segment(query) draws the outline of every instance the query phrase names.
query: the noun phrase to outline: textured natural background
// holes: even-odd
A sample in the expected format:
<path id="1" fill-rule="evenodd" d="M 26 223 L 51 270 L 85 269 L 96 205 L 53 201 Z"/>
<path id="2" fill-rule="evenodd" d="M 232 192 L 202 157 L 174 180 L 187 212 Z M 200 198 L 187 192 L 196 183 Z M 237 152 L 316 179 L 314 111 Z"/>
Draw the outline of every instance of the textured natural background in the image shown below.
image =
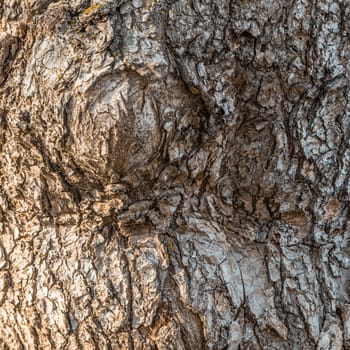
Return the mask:
<path id="1" fill-rule="evenodd" d="M 69 349 L 158 350 L 350 349 L 350 211 L 350 89 L 350 9 L 349 0 L 98 0 L 0 0 L 0 350 Z"/>

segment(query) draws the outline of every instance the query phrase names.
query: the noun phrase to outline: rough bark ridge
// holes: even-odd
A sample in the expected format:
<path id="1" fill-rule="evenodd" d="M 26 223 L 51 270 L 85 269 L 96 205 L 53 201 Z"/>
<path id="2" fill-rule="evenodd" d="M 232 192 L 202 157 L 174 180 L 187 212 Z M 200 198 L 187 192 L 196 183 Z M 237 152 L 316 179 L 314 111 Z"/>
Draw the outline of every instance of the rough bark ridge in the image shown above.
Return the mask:
<path id="1" fill-rule="evenodd" d="M 350 131 L 349 98 L 350 9 L 348 0 L 131 0 L 101 0 L 93 2 L 78 0 L 1 0 L 0 5 L 1 26 L 0 37 L 0 166 L 0 349 L 311 349 L 350 349 L 349 253 Z"/>

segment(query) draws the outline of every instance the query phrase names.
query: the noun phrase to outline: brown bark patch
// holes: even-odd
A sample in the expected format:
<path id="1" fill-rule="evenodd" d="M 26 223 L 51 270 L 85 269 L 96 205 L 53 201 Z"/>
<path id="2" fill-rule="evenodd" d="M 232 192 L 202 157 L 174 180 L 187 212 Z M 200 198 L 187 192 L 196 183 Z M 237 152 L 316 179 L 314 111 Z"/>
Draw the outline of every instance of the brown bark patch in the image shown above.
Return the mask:
<path id="1" fill-rule="evenodd" d="M 303 210 L 299 209 L 294 210 L 282 213 L 282 219 L 286 222 L 290 224 L 298 229 L 298 235 L 302 238 L 306 237 L 307 232 L 307 228 L 308 220 Z"/>
<path id="2" fill-rule="evenodd" d="M 325 207 L 324 210 L 325 210 L 324 219 L 327 220 L 331 220 L 335 218 L 339 215 L 341 208 L 339 201 L 334 197 L 332 197 L 328 202 Z"/>

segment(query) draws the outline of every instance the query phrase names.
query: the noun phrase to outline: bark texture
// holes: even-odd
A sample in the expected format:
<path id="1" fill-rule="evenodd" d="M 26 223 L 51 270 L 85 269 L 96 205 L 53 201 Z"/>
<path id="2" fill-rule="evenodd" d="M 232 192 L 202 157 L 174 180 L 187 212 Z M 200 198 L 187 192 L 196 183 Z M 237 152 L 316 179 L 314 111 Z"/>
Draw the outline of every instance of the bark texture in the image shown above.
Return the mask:
<path id="1" fill-rule="evenodd" d="M 349 209 L 350 183 L 350 108 L 349 103 L 350 9 L 348 0 L 97 0 L 0 0 L 0 349 L 31 349 L 195 350 L 202 349 L 304 349 L 333 350 L 350 349 L 350 246 Z"/>

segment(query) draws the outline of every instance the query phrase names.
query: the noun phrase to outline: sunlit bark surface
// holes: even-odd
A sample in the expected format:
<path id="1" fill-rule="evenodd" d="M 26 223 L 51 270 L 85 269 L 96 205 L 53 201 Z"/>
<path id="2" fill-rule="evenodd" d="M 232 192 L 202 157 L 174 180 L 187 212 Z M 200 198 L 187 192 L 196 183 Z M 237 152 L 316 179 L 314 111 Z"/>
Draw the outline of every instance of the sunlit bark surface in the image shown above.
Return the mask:
<path id="1" fill-rule="evenodd" d="M 0 0 L 0 349 L 188 350 L 304 349 L 333 350 L 350 349 L 350 302 L 349 298 L 350 258 L 349 198 L 350 192 L 350 115 L 349 110 L 350 9 L 348 0 L 165 0 L 99 1 Z"/>

